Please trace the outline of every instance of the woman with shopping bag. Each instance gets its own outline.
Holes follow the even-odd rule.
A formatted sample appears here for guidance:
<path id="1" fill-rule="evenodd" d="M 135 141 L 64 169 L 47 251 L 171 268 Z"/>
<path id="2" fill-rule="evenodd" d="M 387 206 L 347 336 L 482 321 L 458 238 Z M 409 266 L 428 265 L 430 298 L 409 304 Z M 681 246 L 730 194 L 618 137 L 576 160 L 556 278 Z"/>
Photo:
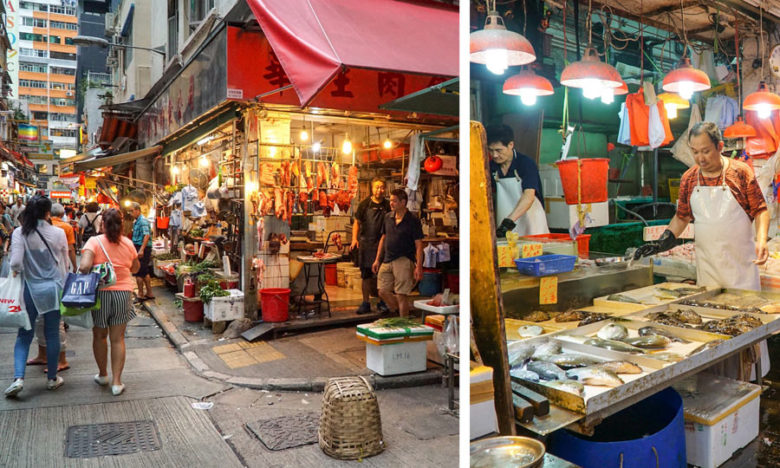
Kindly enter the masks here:
<path id="1" fill-rule="evenodd" d="M 140 264 L 136 250 L 131 240 L 122 234 L 122 215 L 118 209 L 109 209 L 102 216 L 101 234 L 90 238 L 82 248 L 80 272 L 85 273 L 91 272 L 96 265 L 106 265 L 108 270 L 113 272 L 113 278 L 98 289 L 97 296 L 100 308 L 92 311 L 94 323 L 93 334 L 93 352 L 99 371 L 94 377 L 94 381 L 101 386 L 109 385 L 107 368 L 108 354 L 107 337 L 111 343 L 112 394 L 116 396 L 121 394 L 126 386 L 120 382 L 126 355 L 124 338 L 127 323 L 136 316 L 131 301 L 131 295 L 135 282 L 131 275 L 139 270 Z"/>
<path id="2" fill-rule="evenodd" d="M 22 225 L 14 230 L 11 240 L 10 257 L 11 275 L 16 276 L 21 275 L 23 282 L 23 303 L 31 323 L 35 323 L 38 314 L 44 315 L 44 332 L 47 342 L 47 389 L 54 390 L 63 385 L 63 379 L 57 375 L 57 365 L 60 348 L 59 333 L 60 311 L 60 301 L 68 266 L 68 250 L 65 232 L 49 223 L 52 204 L 48 198 L 41 196 L 34 196 L 28 203 L 23 216 Z M 34 332 L 20 327 L 14 350 L 14 381 L 5 391 L 5 397 L 16 396 L 23 388 L 26 364 Z"/>

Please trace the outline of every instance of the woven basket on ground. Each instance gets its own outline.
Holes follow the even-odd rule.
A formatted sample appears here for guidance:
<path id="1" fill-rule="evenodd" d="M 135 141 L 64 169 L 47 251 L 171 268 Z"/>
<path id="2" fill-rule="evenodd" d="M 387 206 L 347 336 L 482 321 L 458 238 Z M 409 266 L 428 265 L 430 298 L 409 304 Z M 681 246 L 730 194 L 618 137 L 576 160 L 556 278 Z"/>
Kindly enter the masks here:
<path id="1" fill-rule="evenodd" d="M 384 448 L 380 414 L 376 396 L 371 386 L 364 377 L 342 377 L 329 379 L 325 388 L 318 434 L 320 447 L 329 456 L 340 459 L 358 459 L 375 455 L 382 452 Z"/>

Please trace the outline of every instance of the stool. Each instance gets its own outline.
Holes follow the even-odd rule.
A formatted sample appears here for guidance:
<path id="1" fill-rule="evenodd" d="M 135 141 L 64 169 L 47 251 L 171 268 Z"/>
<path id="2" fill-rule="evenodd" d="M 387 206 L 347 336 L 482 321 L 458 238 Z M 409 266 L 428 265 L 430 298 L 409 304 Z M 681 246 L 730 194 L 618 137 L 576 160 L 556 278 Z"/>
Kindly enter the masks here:
<path id="1" fill-rule="evenodd" d="M 380 414 L 376 396 L 371 386 L 365 378 L 360 376 L 330 378 L 325 386 L 320 422 L 318 432 L 320 448 L 328 455 L 334 458 L 349 460 L 367 457 L 381 453 L 384 449 Z"/>

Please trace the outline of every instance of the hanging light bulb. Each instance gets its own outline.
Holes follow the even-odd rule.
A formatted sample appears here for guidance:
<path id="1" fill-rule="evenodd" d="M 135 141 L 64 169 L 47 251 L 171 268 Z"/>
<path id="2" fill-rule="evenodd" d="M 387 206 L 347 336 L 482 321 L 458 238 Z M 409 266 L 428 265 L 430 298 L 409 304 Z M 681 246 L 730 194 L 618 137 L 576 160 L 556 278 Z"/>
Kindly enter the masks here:
<path id="1" fill-rule="evenodd" d="M 684 99 L 689 101 L 692 97 L 694 92 L 704 91 L 711 87 L 709 78 L 705 72 L 692 67 L 689 58 L 685 57 L 682 61 L 679 67 L 671 71 L 664 77 L 662 85 L 663 90 L 669 92 L 678 94 Z"/>
<path id="2" fill-rule="evenodd" d="M 174 175 L 178 175 L 180 172 L 180 168 L 178 166 L 174 165 L 171 170 L 172 174 Z"/>
<path id="3" fill-rule="evenodd" d="M 519 73 L 509 78 L 504 82 L 503 89 L 503 94 L 516 95 L 520 96 L 521 102 L 527 106 L 535 105 L 538 96 L 543 96 L 552 95 L 554 92 L 552 85 L 546 78 L 535 74 L 532 70 L 524 70 Z"/>
<path id="4" fill-rule="evenodd" d="M 761 81 L 757 91 L 750 94 L 744 99 L 743 108 L 746 110 L 756 111 L 759 118 L 764 119 L 769 118 L 774 110 L 780 110 L 780 96 L 769 91 L 765 82 Z"/>
<path id="5" fill-rule="evenodd" d="M 741 115 L 736 118 L 735 123 L 725 129 L 723 133 L 723 137 L 731 139 L 736 138 L 748 138 L 756 136 L 756 131 L 754 127 L 744 122 Z"/>
<path id="6" fill-rule="evenodd" d="M 585 51 L 582 60 L 577 61 L 567 65 L 562 72 L 560 81 L 564 86 L 583 89 L 583 94 L 586 98 L 593 99 L 601 97 L 604 92 L 604 88 L 608 88 L 612 89 L 621 87 L 624 82 L 616 69 L 607 63 L 601 62 L 595 49 L 589 46 Z"/>
<path id="7" fill-rule="evenodd" d="M 502 17 L 497 11 L 494 0 L 492 7 L 489 6 L 489 11 L 486 19 L 484 28 L 470 34 L 470 62 L 485 64 L 492 73 L 502 74 L 508 66 L 522 65 L 533 62 L 536 58 L 533 46 L 523 35 L 507 30 Z"/>
<path id="8" fill-rule="evenodd" d="M 665 93 L 658 94 L 657 98 L 663 102 L 667 114 L 667 118 L 672 119 L 677 118 L 679 109 L 685 109 L 690 107 L 690 104 L 688 100 L 675 93 Z"/>
<path id="9" fill-rule="evenodd" d="M 614 101 L 614 88 L 604 88 L 601 94 L 600 99 L 603 104 L 612 104 Z"/>
<path id="10" fill-rule="evenodd" d="M 391 149 L 393 145 L 392 141 L 390 139 L 386 139 L 383 144 L 383 147 L 386 149 Z"/>
<path id="11" fill-rule="evenodd" d="M 342 145 L 342 151 L 344 154 L 348 154 L 352 153 L 352 144 L 350 140 L 349 141 L 349 136 L 347 136 L 344 141 Z"/>
<path id="12" fill-rule="evenodd" d="M 299 136 L 301 141 L 304 142 L 308 140 L 309 136 L 308 132 L 304 129 L 300 132 Z"/>
<path id="13" fill-rule="evenodd" d="M 321 144 L 318 140 L 317 142 L 313 143 L 311 148 L 314 153 L 319 153 L 321 149 Z"/>
<path id="14" fill-rule="evenodd" d="M 209 166 L 209 162 L 208 160 L 205 156 L 201 156 L 199 159 L 199 165 L 204 168 Z"/>
<path id="15" fill-rule="evenodd" d="M 668 119 L 673 119 L 677 117 L 678 115 L 677 110 L 677 106 L 673 104 L 666 104 L 665 102 L 664 107 L 666 110 Z"/>

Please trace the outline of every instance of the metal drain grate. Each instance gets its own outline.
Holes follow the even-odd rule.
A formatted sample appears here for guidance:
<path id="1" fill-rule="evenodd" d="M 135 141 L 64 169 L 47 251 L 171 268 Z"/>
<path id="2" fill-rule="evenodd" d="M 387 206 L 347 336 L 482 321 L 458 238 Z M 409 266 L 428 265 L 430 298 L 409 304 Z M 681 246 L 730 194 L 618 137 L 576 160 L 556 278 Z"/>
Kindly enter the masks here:
<path id="1" fill-rule="evenodd" d="M 144 451 L 155 451 L 161 448 L 160 436 L 154 421 L 148 420 L 144 421 L 137 421 L 71 426 L 67 429 L 66 444 L 66 458 L 87 458 L 111 455 L 120 455 Z"/>
<path id="2" fill-rule="evenodd" d="M 245 426 L 260 439 L 263 444 L 270 450 L 276 451 L 311 444 L 318 443 L 319 414 L 314 412 L 308 412 L 249 423 Z"/>

